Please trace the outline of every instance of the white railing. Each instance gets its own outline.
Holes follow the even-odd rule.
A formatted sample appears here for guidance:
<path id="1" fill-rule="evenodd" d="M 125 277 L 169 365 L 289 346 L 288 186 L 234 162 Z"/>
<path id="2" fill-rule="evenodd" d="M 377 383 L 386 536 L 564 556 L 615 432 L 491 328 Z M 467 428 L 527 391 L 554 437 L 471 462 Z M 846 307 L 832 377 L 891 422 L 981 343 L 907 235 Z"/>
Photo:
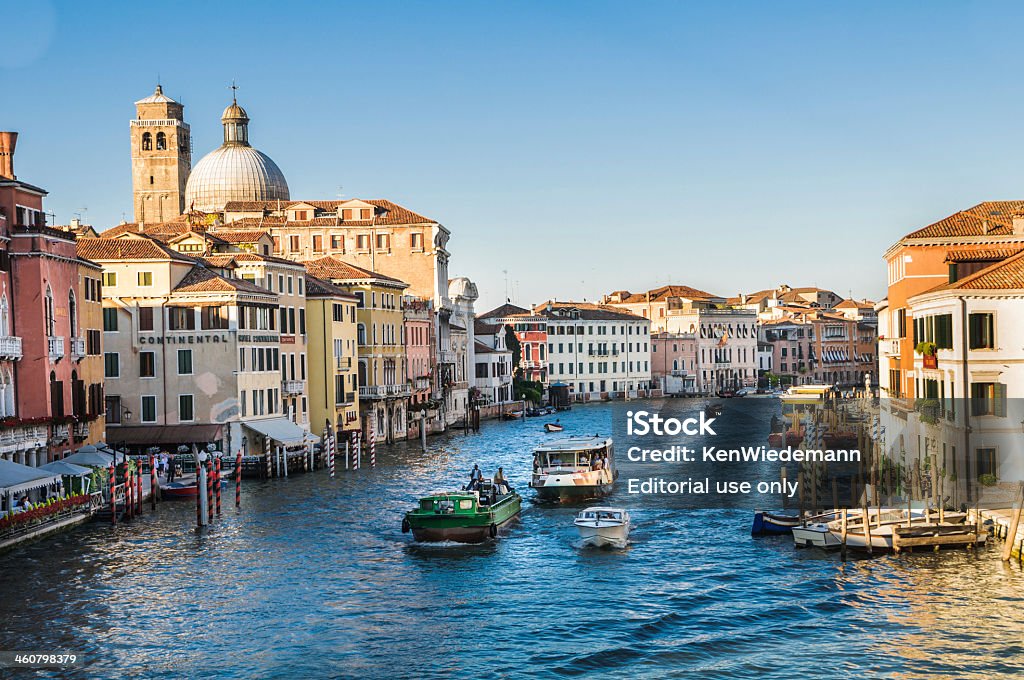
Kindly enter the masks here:
<path id="1" fill-rule="evenodd" d="M 190 127 L 185 123 L 179 120 L 171 119 L 155 119 L 151 120 L 133 119 L 130 122 L 130 126 L 135 127 L 158 127 L 179 126 L 187 130 Z"/>
<path id="2" fill-rule="evenodd" d="M 60 336 L 48 336 L 48 350 L 50 361 L 57 361 L 65 356 L 65 348 L 64 337 Z"/>
<path id="3" fill-rule="evenodd" d="M 89 422 L 79 422 L 74 424 L 73 429 L 73 433 L 76 438 L 87 438 L 89 434 Z"/>
<path id="4" fill-rule="evenodd" d="M 417 390 L 425 390 L 430 389 L 430 380 L 426 378 L 417 378 L 414 382 L 414 388 Z"/>
<path id="5" fill-rule="evenodd" d="M 389 396 L 404 396 L 409 395 L 410 391 L 407 385 L 380 385 L 376 386 L 359 386 L 359 394 L 361 398 L 381 398 Z"/>
<path id="6" fill-rule="evenodd" d="M 900 341 L 897 339 L 887 339 L 879 341 L 881 351 L 890 356 L 896 356 L 900 355 Z"/>
<path id="7" fill-rule="evenodd" d="M 456 354 L 454 351 L 444 350 L 440 350 L 438 353 L 438 359 L 439 363 L 447 363 L 451 364 L 456 363 Z"/>
<path id="8" fill-rule="evenodd" d="M 0 358 L 11 360 L 21 359 L 23 355 L 22 344 L 22 338 L 14 336 L 4 336 L 0 338 Z"/>
<path id="9" fill-rule="evenodd" d="M 284 395 L 295 395 L 302 394 L 305 389 L 305 381 L 299 380 L 286 380 L 282 382 L 282 391 Z"/>
<path id="10" fill-rule="evenodd" d="M 73 359 L 78 360 L 86 356 L 86 343 L 84 338 L 78 337 L 71 337 L 70 340 L 71 355 Z"/>

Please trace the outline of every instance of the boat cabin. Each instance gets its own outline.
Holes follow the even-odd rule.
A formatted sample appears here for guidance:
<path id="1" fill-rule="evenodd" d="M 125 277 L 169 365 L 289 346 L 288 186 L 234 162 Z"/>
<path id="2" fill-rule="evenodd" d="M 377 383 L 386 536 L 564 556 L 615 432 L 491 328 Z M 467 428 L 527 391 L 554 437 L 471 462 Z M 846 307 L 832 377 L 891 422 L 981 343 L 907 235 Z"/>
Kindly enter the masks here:
<path id="1" fill-rule="evenodd" d="M 549 474 L 557 471 L 570 472 L 583 472 L 607 468 L 614 468 L 611 440 L 599 437 L 575 437 L 561 440 L 535 449 L 533 465 L 534 473 Z"/>
<path id="2" fill-rule="evenodd" d="M 591 508 L 580 512 L 579 519 L 589 521 L 606 521 L 619 522 L 623 521 L 623 514 L 622 510 L 610 509 Z"/>

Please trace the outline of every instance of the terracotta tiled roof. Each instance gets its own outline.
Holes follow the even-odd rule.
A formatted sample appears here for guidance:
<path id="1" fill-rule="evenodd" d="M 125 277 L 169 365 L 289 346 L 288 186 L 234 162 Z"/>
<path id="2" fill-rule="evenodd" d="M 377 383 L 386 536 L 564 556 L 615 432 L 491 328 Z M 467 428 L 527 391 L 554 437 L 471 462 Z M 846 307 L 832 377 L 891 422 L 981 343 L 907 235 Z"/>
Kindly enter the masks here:
<path id="1" fill-rule="evenodd" d="M 710 293 L 684 285 L 667 285 L 641 293 L 629 293 L 625 291 L 617 291 L 623 296 L 622 303 L 634 304 L 648 302 L 648 294 L 650 302 L 658 302 L 673 297 L 677 297 L 696 300 L 706 300 L 721 297 Z"/>
<path id="2" fill-rule="evenodd" d="M 251 282 L 241 279 L 230 279 L 222 276 L 209 269 L 197 266 L 188 272 L 174 289 L 174 292 L 226 292 L 237 291 L 255 293 L 260 293 L 273 296 L 271 292 Z"/>
<path id="3" fill-rule="evenodd" d="M 904 238 L 936 238 L 966 236 L 1012 235 L 1012 222 L 1014 215 L 1024 212 L 1024 201 L 990 201 L 981 203 L 971 208 L 956 213 L 923 228 L 910 233 Z"/>
<path id="4" fill-rule="evenodd" d="M 500 351 L 486 344 L 479 341 L 475 341 L 475 346 L 474 350 L 476 354 L 483 354 L 500 353 Z"/>
<path id="5" fill-rule="evenodd" d="M 498 333 L 504 324 L 495 324 L 489 323 L 478 318 L 474 319 L 474 333 L 477 335 L 492 335 Z"/>
<path id="6" fill-rule="evenodd" d="M 954 263 L 961 262 L 977 262 L 990 261 L 995 262 L 1008 258 L 1024 249 L 1024 245 L 1019 245 L 1002 248 L 993 248 L 961 249 L 951 250 L 947 253 L 946 262 Z"/>
<path id="7" fill-rule="evenodd" d="M 126 233 L 141 233 L 138 223 L 123 223 L 101 232 L 99 236 L 101 238 L 114 238 Z"/>
<path id="8" fill-rule="evenodd" d="M 318 278 L 307 273 L 306 280 L 306 297 L 338 297 L 349 298 L 355 301 L 356 297 L 344 289 L 329 282 Z"/>
<path id="9" fill-rule="evenodd" d="M 237 263 L 251 263 L 255 262 L 272 263 L 297 267 L 303 267 L 302 263 L 280 257 L 249 252 L 226 252 L 209 255 L 205 259 L 212 262 L 218 262 L 222 258 L 231 258 Z"/>
<path id="10" fill-rule="evenodd" d="M 132 238 L 82 238 L 77 241 L 77 252 L 80 257 L 96 261 L 113 260 L 164 260 L 168 259 L 195 263 L 195 259 L 182 254 L 153 239 L 144 237 L 134 237 Z"/>
<path id="11" fill-rule="evenodd" d="M 326 280 L 357 280 L 374 279 L 409 285 L 397 279 L 344 262 L 333 256 L 328 256 L 315 260 L 302 262 L 308 272 L 314 276 Z"/>
<path id="12" fill-rule="evenodd" d="M 499 318 L 517 315 L 530 315 L 530 310 L 512 304 L 506 303 L 488 312 L 481 314 L 477 314 L 478 318 L 486 319 L 493 318 Z"/>
<path id="13" fill-rule="evenodd" d="M 291 205 L 305 204 L 314 206 L 318 210 L 335 212 L 339 205 L 355 200 L 360 200 L 387 212 L 386 216 L 379 214 L 373 223 L 379 226 L 415 224 L 434 224 L 436 221 L 416 213 L 402 206 L 385 199 L 347 199 L 327 201 L 233 201 L 226 203 L 225 212 L 268 212 L 287 209 Z M 369 226 L 371 221 L 348 220 L 340 223 L 340 226 Z M 334 225 L 339 224 L 333 216 L 326 224 Z M 313 219 L 314 223 L 328 216 L 320 215 Z"/>
<path id="14" fill-rule="evenodd" d="M 1015 255 L 953 283 L 941 285 L 931 291 L 952 290 L 1024 290 L 1024 250 Z"/>
<path id="15" fill-rule="evenodd" d="M 242 243 L 255 243 L 265 236 L 269 235 L 268 231 L 264 229 L 217 229 L 209 234 L 229 243 L 235 244 Z"/>
<path id="16" fill-rule="evenodd" d="M 536 306 L 533 311 L 552 320 L 569 320 L 568 318 L 557 315 L 554 310 L 570 309 L 579 311 L 579 320 L 610 320 L 633 321 L 649 321 L 645 317 L 634 315 L 614 306 L 585 302 L 561 301 L 549 301 Z"/>

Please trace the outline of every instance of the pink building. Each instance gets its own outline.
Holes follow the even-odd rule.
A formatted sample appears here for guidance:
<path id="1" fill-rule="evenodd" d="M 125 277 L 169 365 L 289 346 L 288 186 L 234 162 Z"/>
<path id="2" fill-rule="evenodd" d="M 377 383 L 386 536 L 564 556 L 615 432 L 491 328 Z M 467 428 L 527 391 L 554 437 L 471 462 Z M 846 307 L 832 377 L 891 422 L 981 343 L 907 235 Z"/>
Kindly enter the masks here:
<path id="1" fill-rule="evenodd" d="M 4 389 L 3 419 L 0 423 L 0 455 L 27 465 L 40 465 L 61 457 L 75 446 L 75 435 L 104 412 L 102 385 L 94 375 L 86 375 L 80 363 L 88 354 L 83 324 L 84 304 L 100 305 L 100 267 L 77 256 L 74 233 L 47 227 L 42 202 L 47 191 L 17 179 L 13 171 L 13 157 L 17 134 L 0 132 L 0 235 L 5 244 L 0 255 L 0 311 L 0 333 L 0 354 L 4 356 L 0 376 Z M 13 395 L 7 381 L 13 363 Z M 88 289 L 80 284 L 89 277 Z"/>
<path id="2" fill-rule="evenodd" d="M 696 379 L 699 373 L 698 341 L 694 333 L 678 333 L 660 332 L 651 334 L 651 358 L 652 380 L 667 394 L 687 394 L 696 393 L 697 388 Z"/>
<path id="3" fill-rule="evenodd" d="M 410 405 L 425 403 L 432 398 L 435 359 L 433 352 L 434 309 L 432 301 L 411 296 L 404 296 L 403 309 L 406 356 L 406 374 L 411 383 L 411 392 Z M 410 420 L 410 433 L 414 428 L 418 434 L 418 426 Z"/>

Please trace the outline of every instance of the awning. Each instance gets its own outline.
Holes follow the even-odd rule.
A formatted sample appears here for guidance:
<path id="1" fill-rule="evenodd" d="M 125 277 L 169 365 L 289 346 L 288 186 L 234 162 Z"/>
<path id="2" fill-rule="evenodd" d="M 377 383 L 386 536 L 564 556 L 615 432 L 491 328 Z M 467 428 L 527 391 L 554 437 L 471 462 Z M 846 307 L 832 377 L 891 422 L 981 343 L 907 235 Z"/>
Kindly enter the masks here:
<path id="1" fill-rule="evenodd" d="M 113 456 L 109 454 L 93 450 L 90 451 L 88 446 L 83 446 L 79 451 L 62 459 L 62 462 L 74 464 L 75 465 L 108 468 L 113 462 Z"/>
<path id="2" fill-rule="evenodd" d="M 243 426 L 275 441 L 284 446 L 303 444 L 309 441 L 314 441 L 318 439 L 309 432 L 286 418 L 271 418 L 258 420 L 244 421 Z"/>
<path id="3" fill-rule="evenodd" d="M 60 481 L 61 476 L 39 468 L 19 464 L 0 458 L 0 493 L 9 494 L 15 494 L 46 486 Z"/>
<path id="4" fill-rule="evenodd" d="M 221 439 L 222 426 L 218 424 L 194 425 L 139 426 L 108 428 L 108 436 L 116 445 L 149 446 L 211 443 Z"/>
<path id="5" fill-rule="evenodd" d="M 38 469 L 43 470 L 64 476 L 85 476 L 92 474 L 92 469 L 83 466 L 70 463 L 65 460 L 59 460 L 39 467 Z"/>

